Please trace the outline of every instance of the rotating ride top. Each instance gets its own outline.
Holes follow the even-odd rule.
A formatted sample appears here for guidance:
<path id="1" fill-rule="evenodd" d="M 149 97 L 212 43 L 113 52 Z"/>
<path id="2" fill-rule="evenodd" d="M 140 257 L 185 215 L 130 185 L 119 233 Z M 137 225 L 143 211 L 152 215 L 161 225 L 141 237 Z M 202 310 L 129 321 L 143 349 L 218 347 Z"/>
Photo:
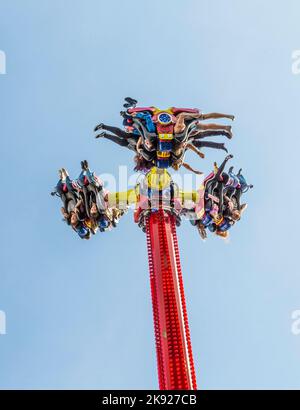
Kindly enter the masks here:
<path id="1" fill-rule="evenodd" d="M 230 126 L 212 123 L 208 124 L 202 121 L 213 118 L 224 118 L 235 119 L 231 115 L 215 113 L 203 114 L 198 109 L 174 108 L 163 110 L 153 107 L 136 107 L 137 101 L 126 97 L 124 106 L 127 111 L 121 111 L 125 130 L 100 123 L 94 131 L 103 130 L 96 138 L 105 138 L 134 151 L 135 170 L 145 175 L 134 188 L 124 192 L 109 192 L 105 189 L 101 180 L 90 168 L 87 161 L 81 161 L 81 173 L 77 179 L 72 180 L 65 168 L 59 170 L 59 180 L 52 194 L 60 197 L 64 206 L 61 209 L 65 222 L 83 239 L 88 239 L 98 231 L 104 232 L 116 227 L 122 215 L 127 211 L 128 207 L 134 205 L 134 220 L 146 234 L 147 242 L 158 374 L 159 385 L 160 389 L 197 389 L 194 364 L 176 231 L 183 217 L 198 229 L 203 240 L 207 238 L 207 230 L 223 238 L 227 238 L 229 229 L 240 220 L 247 205 L 241 203 L 241 197 L 253 185 L 248 185 L 241 171 L 235 174 L 232 167 L 225 173 L 225 165 L 233 156 L 228 154 L 219 168 L 215 162 L 213 171 L 207 176 L 196 190 L 184 192 L 173 181 L 167 169 L 172 168 L 177 171 L 181 166 L 195 173 L 202 174 L 184 161 L 187 150 L 193 150 L 199 157 L 204 158 L 201 148 L 205 147 L 227 151 L 225 144 L 205 140 L 206 137 L 222 135 L 230 139 L 232 135 Z"/>

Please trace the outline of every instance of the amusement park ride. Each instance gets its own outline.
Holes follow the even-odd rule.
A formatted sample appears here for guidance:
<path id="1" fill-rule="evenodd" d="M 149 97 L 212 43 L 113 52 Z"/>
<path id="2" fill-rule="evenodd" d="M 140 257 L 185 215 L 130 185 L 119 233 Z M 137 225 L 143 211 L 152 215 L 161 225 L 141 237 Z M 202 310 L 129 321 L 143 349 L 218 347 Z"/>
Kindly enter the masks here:
<path id="1" fill-rule="evenodd" d="M 104 232 L 116 226 L 121 216 L 125 213 L 129 206 L 134 205 L 134 220 L 146 234 L 148 254 L 159 387 L 164 390 L 178 389 L 193 390 L 197 388 L 190 334 L 176 231 L 176 227 L 180 225 L 182 216 L 190 220 L 191 224 L 197 228 L 202 238 L 206 238 L 208 230 L 223 238 L 228 237 L 228 230 L 238 221 L 246 208 L 246 204 L 241 204 L 241 195 L 253 186 L 248 185 L 240 170 L 236 175 L 232 166 L 226 174 L 224 165 L 233 157 L 228 154 L 220 167 L 214 164 L 214 169 L 204 180 L 197 190 L 189 192 L 181 191 L 173 181 L 167 169 L 171 167 L 176 170 L 183 166 L 193 172 L 200 174 L 183 161 L 188 148 L 203 158 L 199 148 L 205 147 L 226 150 L 224 144 L 202 140 L 207 137 L 221 135 L 231 139 L 231 127 L 218 124 L 207 124 L 203 121 L 212 118 L 224 118 L 235 119 L 230 115 L 214 113 L 210 114 L 202 114 L 198 109 L 172 108 L 161 110 L 155 107 L 137 107 L 137 101 L 127 97 L 124 106 L 127 111 L 122 111 L 124 129 L 100 124 L 94 129 L 103 131 L 95 138 L 106 138 L 135 152 L 135 170 L 144 174 L 143 179 L 132 189 L 126 192 L 118 192 L 114 193 L 106 191 L 100 178 L 90 171 L 87 161 L 82 161 L 81 165 L 82 171 L 78 179 L 72 181 L 64 167 L 59 171 L 60 178 L 53 194 L 59 196 L 63 202 L 62 213 L 67 224 L 83 239 L 88 239 L 98 231 Z"/>

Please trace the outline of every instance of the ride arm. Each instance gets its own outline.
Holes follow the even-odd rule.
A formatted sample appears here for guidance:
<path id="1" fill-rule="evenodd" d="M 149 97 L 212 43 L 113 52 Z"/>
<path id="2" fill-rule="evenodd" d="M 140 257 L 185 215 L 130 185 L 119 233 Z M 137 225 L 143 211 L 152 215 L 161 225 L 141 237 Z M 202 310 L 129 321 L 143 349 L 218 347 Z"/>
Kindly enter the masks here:
<path id="1" fill-rule="evenodd" d="M 154 111 L 154 107 L 137 107 L 133 108 L 129 108 L 127 111 L 129 115 L 130 114 L 137 112 L 147 111 L 152 113 Z"/>
<path id="2" fill-rule="evenodd" d="M 107 203 L 108 201 L 108 206 L 109 208 L 114 207 L 121 209 L 127 208 L 129 206 L 133 204 L 136 204 L 137 200 L 137 195 L 135 189 L 129 189 L 131 190 L 120 192 L 109 192 L 106 197 Z"/>
<path id="3" fill-rule="evenodd" d="M 179 191 L 179 198 L 181 202 L 182 206 L 183 205 L 185 201 L 192 201 L 195 203 L 197 203 L 199 200 L 199 192 L 194 190 L 189 192 L 185 191 Z"/>

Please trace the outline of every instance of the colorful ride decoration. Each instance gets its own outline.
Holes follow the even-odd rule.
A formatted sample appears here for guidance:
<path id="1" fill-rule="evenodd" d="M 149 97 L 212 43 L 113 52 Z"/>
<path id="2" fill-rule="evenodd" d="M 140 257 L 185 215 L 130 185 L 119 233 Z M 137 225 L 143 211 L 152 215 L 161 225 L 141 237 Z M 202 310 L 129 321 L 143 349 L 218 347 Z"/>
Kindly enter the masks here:
<path id="1" fill-rule="evenodd" d="M 134 205 L 134 220 L 146 235 L 153 314 L 159 388 L 163 390 L 197 390 L 196 377 L 180 260 L 176 229 L 181 223 L 182 218 L 188 219 L 199 231 L 201 237 L 205 239 L 207 230 L 214 232 L 219 236 L 226 237 L 225 232 L 239 220 L 247 204 L 241 204 L 241 196 L 253 185 L 248 185 L 240 170 L 238 174 L 234 174 L 232 166 L 228 174 L 224 172 L 225 165 L 232 156 L 227 156 L 219 168 L 215 165 L 214 169 L 195 190 L 185 192 L 175 183 L 167 170 L 171 165 L 175 139 L 174 128 L 178 114 L 183 113 L 199 114 L 199 109 L 171 108 L 163 110 L 153 107 L 138 107 L 128 98 L 126 117 L 131 125 L 138 113 L 151 113 L 151 120 L 155 127 L 155 134 L 149 132 L 150 138 L 155 139 L 156 149 L 155 156 L 149 170 L 133 189 L 123 192 L 108 192 L 100 179 L 89 168 L 87 161 L 81 161 L 82 171 L 77 180 L 71 180 L 65 168 L 60 170 L 60 179 L 53 194 L 57 195 L 62 199 L 63 205 L 62 212 L 66 221 L 82 239 L 88 239 L 98 231 L 104 232 L 116 227 L 120 218 L 130 206 Z M 194 122 L 187 126 L 184 138 L 188 139 L 189 131 L 193 130 Z M 130 139 L 135 136 L 131 132 Z"/>

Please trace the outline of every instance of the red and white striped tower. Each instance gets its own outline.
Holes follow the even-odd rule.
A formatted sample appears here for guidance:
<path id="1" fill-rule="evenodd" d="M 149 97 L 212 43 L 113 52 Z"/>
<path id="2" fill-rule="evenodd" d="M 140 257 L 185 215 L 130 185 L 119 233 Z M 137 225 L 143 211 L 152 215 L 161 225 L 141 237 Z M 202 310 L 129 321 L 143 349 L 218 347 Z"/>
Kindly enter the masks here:
<path id="1" fill-rule="evenodd" d="M 197 389 L 196 380 L 185 298 L 176 231 L 175 217 L 160 208 L 157 212 L 152 212 L 146 221 L 146 229 L 151 289 L 157 360 L 159 387 L 163 390 L 192 390 Z"/>

